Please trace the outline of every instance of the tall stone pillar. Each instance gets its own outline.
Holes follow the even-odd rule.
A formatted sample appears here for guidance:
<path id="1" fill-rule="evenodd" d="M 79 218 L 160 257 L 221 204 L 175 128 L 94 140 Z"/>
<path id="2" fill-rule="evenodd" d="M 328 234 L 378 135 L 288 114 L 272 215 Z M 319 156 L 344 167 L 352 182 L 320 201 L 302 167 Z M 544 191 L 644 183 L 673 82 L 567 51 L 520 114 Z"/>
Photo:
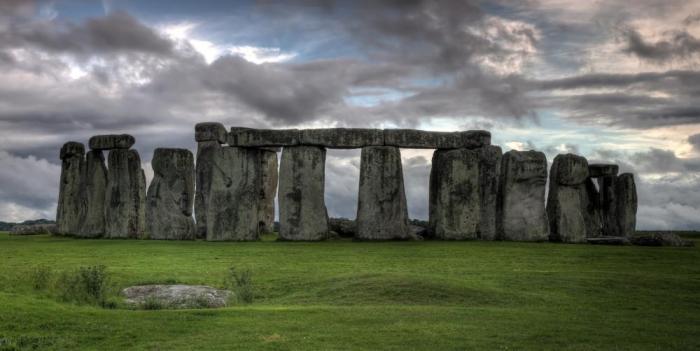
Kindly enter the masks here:
<path id="1" fill-rule="evenodd" d="M 195 139 L 197 143 L 195 202 L 194 208 L 196 223 L 196 237 L 202 239 L 206 238 L 207 226 L 207 207 L 209 200 L 209 193 L 211 185 L 213 161 L 214 154 L 219 153 L 221 149 L 221 145 L 227 143 L 227 133 L 225 127 L 220 123 L 210 122 L 200 123 L 195 126 Z"/>
<path id="2" fill-rule="evenodd" d="M 292 146 L 283 148 L 279 174 L 280 240 L 307 241 L 322 240 L 328 237 L 328 217 L 324 199 L 326 150 L 322 147 L 310 146 Z"/>
<path id="3" fill-rule="evenodd" d="M 532 151 L 517 151 L 513 150 L 504 154 L 502 159 L 497 223 L 500 240 L 523 241 L 547 241 L 549 233 L 547 215 L 545 209 L 545 187 L 547 179 L 547 164 L 546 157 L 542 152 Z"/>
<path id="4" fill-rule="evenodd" d="M 388 146 L 372 146 L 362 148 L 357 220 L 357 231 L 356 238 L 362 240 L 416 239 L 410 231 L 408 223 L 408 215 L 400 153 L 399 148 Z"/>
<path id="5" fill-rule="evenodd" d="M 588 161 L 583 157 L 572 154 L 560 154 L 555 157 L 550 171 L 548 200 L 546 209 L 549 222 L 550 234 L 550 241 L 573 243 L 579 243 L 586 242 L 589 232 L 591 218 L 587 215 L 588 205 L 595 199 L 588 199 L 589 193 L 586 187 L 586 182 L 589 178 Z"/>
<path id="6" fill-rule="evenodd" d="M 141 165 L 140 156 L 136 150 L 120 149 L 114 149 L 109 152 L 108 159 L 108 174 L 107 189 L 105 197 L 105 238 L 141 238 L 145 231 L 145 177 Z"/>
<path id="7" fill-rule="evenodd" d="M 601 212 L 602 232 L 604 236 L 620 236 L 620 230 L 617 219 L 617 193 L 616 188 L 618 175 L 607 174 L 597 178 L 599 193 L 599 207 Z"/>
<path id="8" fill-rule="evenodd" d="M 212 162 L 211 179 L 206 207 L 206 239 L 210 241 L 251 241 L 259 239 L 259 221 L 258 217 L 262 186 L 262 178 L 260 153 L 258 149 L 231 147 L 223 147 L 213 153 Z"/>
<path id="9" fill-rule="evenodd" d="M 262 194 L 259 206 L 259 222 L 261 232 L 270 233 L 274 231 L 275 207 L 275 198 L 277 194 L 278 180 L 278 165 L 277 152 L 272 149 L 261 149 L 262 175 Z"/>
<path id="10" fill-rule="evenodd" d="M 638 202 L 635 182 L 632 173 L 622 173 L 617 179 L 615 189 L 617 202 L 616 206 L 617 212 L 617 224 L 619 231 L 619 235 L 629 237 L 634 236 L 636 229 L 636 217 Z"/>
<path id="11" fill-rule="evenodd" d="M 481 216 L 481 194 L 479 184 L 480 176 L 480 151 L 464 149 L 449 149 L 443 150 L 439 149 L 434 152 L 430 176 L 429 213 L 429 219 L 431 235 L 436 239 L 449 240 L 462 240 L 477 239 Z"/>
<path id="12" fill-rule="evenodd" d="M 85 165 L 85 148 L 82 143 L 74 142 L 66 142 L 60 150 L 60 157 L 62 164 L 59 191 L 59 195 L 56 219 L 57 223 L 57 232 L 60 234 L 67 234 L 74 235 L 78 234 L 81 226 L 82 217 L 84 210 L 84 191 L 82 190 Z"/>
<path id="13" fill-rule="evenodd" d="M 82 237 L 99 237 L 105 234 L 105 200 L 107 185 L 108 172 L 105 163 L 105 159 L 102 150 L 90 150 L 86 156 L 86 164 L 84 184 L 84 191 L 85 211 L 79 235 Z"/>
<path id="14" fill-rule="evenodd" d="M 195 239 L 195 225 L 193 217 L 194 187 L 194 158 L 191 152 L 185 149 L 177 149 L 159 148 L 155 150 L 152 162 L 154 177 L 148 189 L 146 205 L 147 232 L 150 239 L 189 240 Z"/>
<path id="15" fill-rule="evenodd" d="M 480 240 L 495 240 L 497 236 L 496 224 L 497 222 L 497 208 L 501 167 L 502 151 L 499 146 L 495 146 L 487 145 L 475 150 L 479 152 L 479 175 L 480 207 L 480 220 L 477 235 Z"/>

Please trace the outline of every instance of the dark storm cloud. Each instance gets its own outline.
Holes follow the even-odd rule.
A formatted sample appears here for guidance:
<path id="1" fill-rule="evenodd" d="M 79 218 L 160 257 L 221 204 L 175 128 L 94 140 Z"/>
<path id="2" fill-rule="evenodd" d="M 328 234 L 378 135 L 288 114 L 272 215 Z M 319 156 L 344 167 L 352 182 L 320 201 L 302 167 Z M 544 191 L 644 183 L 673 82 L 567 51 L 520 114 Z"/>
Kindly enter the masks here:
<path id="1" fill-rule="evenodd" d="M 700 40 L 686 31 L 676 31 L 667 34 L 667 38 L 654 42 L 649 42 L 642 37 L 639 32 L 631 28 L 623 31 L 623 37 L 626 43 L 626 47 L 622 51 L 646 60 L 662 62 L 674 59 L 685 59 L 700 52 Z"/>

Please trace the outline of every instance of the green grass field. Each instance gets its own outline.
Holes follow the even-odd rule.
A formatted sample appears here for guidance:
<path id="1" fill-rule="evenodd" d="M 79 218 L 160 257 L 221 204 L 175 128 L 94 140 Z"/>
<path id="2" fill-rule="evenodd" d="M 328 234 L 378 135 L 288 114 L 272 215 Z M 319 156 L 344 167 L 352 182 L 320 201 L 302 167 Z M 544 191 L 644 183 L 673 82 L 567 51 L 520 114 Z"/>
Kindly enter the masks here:
<path id="1" fill-rule="evenodd" d="M 228 243 L 103 240 L 85 240 L 44 236 L 12 236 L 0 233 L 0 349 L 181 350 L 457 350 L 472 349 L 505 350 L 542 349 L 561 350 L 683 350 L 700 349 L 700 247 L 682 248 L 616 247 L 538 243 L 483 242 L 355 242 L 343 240 L 313 243 L 271 242 Z M 43 264 L 62 271 L 93 264 L 105 264 L 117 289 L 136 284 L 172 281 L 220 286 L 229 266 L 251 269 L 255 286 L 255 301 L 251 304 L 212 310 L 145 310 L 111 309 L 63 302 L 46 292 L 33 290 L 29 276 L 33 268 Z"/>

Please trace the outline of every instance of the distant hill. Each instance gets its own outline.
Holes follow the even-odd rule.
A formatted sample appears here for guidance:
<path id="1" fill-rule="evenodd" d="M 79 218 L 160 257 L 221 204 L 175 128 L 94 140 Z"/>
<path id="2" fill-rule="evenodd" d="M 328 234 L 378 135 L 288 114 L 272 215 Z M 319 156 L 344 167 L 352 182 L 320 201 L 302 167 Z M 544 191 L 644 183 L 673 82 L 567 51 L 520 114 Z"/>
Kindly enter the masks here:
<path id="1" fill-rule="evenodd" d="M 0 231 L 9 231 L 13 228 L 12 227 L 18 224 L 55 224 L 55 221 L 44 219 L 39 219 L 35 220 L 27 220 L 23 222 L 4 222 L 0 221 Z"/>

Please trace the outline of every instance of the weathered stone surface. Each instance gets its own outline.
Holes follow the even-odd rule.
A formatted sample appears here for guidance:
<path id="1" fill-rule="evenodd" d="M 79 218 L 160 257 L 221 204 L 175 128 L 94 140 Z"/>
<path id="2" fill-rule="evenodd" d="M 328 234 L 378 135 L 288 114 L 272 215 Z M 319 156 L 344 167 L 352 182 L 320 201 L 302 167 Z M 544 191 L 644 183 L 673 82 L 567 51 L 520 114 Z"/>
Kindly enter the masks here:
<path id="1" fill-rule="evenodd" d="M 384 129 L 384 145 L 406 148 L 425 148 L 446 149 L 465 148 L 469 149 L 478 148 L 486 145 L 490 145 L 491 135 L 488 131 L 475 130 L 455 132 L 441 132 L 427 131 L 408 129 Z"/>
<path id="2" fill-rule="evenodd" d="M 488 145 L 476 150 L 479 154 L 479 180 L 480 202 L 481 206 L 480 211 L 480 219 L 477 237 L 482 240 L 495 240 L 497 236 L 496 226 L 497 218 L 497 209 L 502 151 L 499 146 L 492 146 Z"/>
<path id="3" fill-rule="evenodd" d="M 84 210 L 82 222 L 79 232 L 79 236 L 84 237 L 99 237 L 105 234 L 105 200 L 107 185 L 108 170 L 105 164 L 105 159 L 102 150 L 90 150 L 86 156 L 86 164 L 84 180 Z"/>
<path id="4" fill-rule="evenodd" d="M 380 147 L 363 147 L 361 154 L 361 164 L 357 220 L 358 229 L 356 238 L 362 240 L 416 239 L 409 229 L 407 208 L 400 153 L 399 148 L 386 146 Z"/>
<path id="5" fill-rule="evenodd" d="M 233 147 L 223 147 L 212 154 L 212 172 L 206 220 L 207 225 L 206 238 L 210 241 L 250 241 L 259 239 L 258 203 L 262 189 L 262 181 L 260 151 L 256 149 Z"/>
<path id="6" fill-rule="evenodd" d="M 248 147 L 269 147 L 292 146 L 300 145 L 301 133 L 298 129 L 255 129 L 239 127 L 232 127 L 228 139 L 228 144 L 231 146 Z"/>
<path id="7" fill-rule="evenodd" d="M 580 243 L 585 242 L 588 235 L 587 230 L 591 225 L 586 222 L 589 218 L 587 214 L 589 202 L 588 193 L 585 183 L 588 178 L 588 164 L 586 158 L 572 154 L 560 154 L 555 157 L 550 171 L 548 201 L 546 206 L 550 233 L 549 237 L 550 241 L 573 243 Z"/>
<path id="8" fill-rule="evenodd" d="M 583 183 L 586 191 L 586 197 L 582 200 L 582 205 L 584 209 L 584 221 L 587 227 L 586 232 L 588 237 L 597 237 L 602 235 L 601 211 L 600 206 L 600 194 L 592 178 L 589 178 Z"/>
<path id="9" fill-rule="evenodd" d="M 617 226 L 620 236 L 625 236 L 629 237 L 635 234 L 636 230 L 636 217 L 638 202 L 635 182 L 632 174 L 628 173 L 623 173 L 617 177 L 615 188 L 617 205 L 616 203 Z"/>
<path id="10" fill-rule="evenodd" d="M 305 145 L 310 145 L 321 146 L 329 148 L 360 148 L 366 146 L 384 146 L 384 135 L 383 130 L 379 129 L 343 128 L 328 128 L 326 129 L 305 129 L 300 132 L 301 137 L 300 144 Z"/>
<path id="11" fill-rule="evenodd" d="M 274 231 L 275 207 L 275 198 L 277 194 L 278 180 L 278 161 L 276 152 L 262 149 L 260 150 L 261 156 L 262 188 L 261 198 L 259 204 L 259 221 L 260 231 L 263 232 L 270 233 Z"/>
<path id="12" fill-rule="evenodd" d="M 356 235 L 357 229 L 356 221 L 345 218 L 329 218 L 329 230 L 336 233 L 341 237 L 350 238 L 354 237 Z"/>
<path id="13" fill-rule="evenodd" d="M 633 236 L 629 238 L 633 245 L 644 246 L 694 246 L 694 242 L 683 240 L 681 237 L 674 233 L 666 232 L 656 232 L 652 233 L 640 233 Z"/>
<path id="14" fill-rule="evenodd" d="M 429 213 L 431 233 L 434 238 L 445 240 L 460 240 L 477 239 L 477 233 L 479 228 L 481 208 L 480 204 L 479 169 L 480 156 L 478 151 L 459 149 L 442 150 L 438 149 L 434 152 L 430 176 Z"/>
<path id="15" fill-rule="evenodd" d="M 604 236 L 606 237 L 601 237 L 587 238 L 587 242 L 594 245 L 627 245 L 631 244 L 630 240 L 625 237 L 620 237 Z"/>
<path id="16" fill-rule="evenodd" d="M 600 209 L 602 229 L 602 235 L 609 236 L 621 236 L 619 225 L 617 218 L 617 196 L 616 191 L 617 179 L 617 175 L 606 175 L 597 178 L 599 193 L 599 197 L 598 208 Z"/>
<path id="17" fill-rule="evenodd" d="M 11 235 L 29 235 L 48 234 L 52 234 L 57 233 L 57 228 L 56 224 L 18 224 L 13 226 L 10 232 Z"/>
<path id="18" fill-rule="evenodd" d="M 193 285 L 141 285 L 126 288 L 121 291 L 122 296 L 125 296 L 125 304 L 138 308 L 148 308 L 147 303 L 157 303 L 160 307 L 176 309 L 181 308 L 212 308 L 225 307 L 233 293 L 227 290 L 222 290 L 207 286 Z"/>
<path id="19" fill-rule="evenodd" d="M 149 239 L 186 240 L 195 239 L 195 233 L 194 220 L 192 216 L 194 197 L 194 159 L 192 153 L 186 149 L 157 148 L 154 153 L 152 164 L 154 176 L 148 189 L 146 204 L 146 222 Z"/>
<path id="20" fill-rule="evenodd" d="M 544 241 L 548 239 L 548 222 L 544 204 L 545 188 L 547 177 L 547 166 L 546 157 L 543 153 L 534 151 L 517 151 L 513 150 L 504 154 L 502 159 L 497 224 L 500 239 L 518 241 Z"/>
<path id="21" fill-rule="evenodd" d="M 196 232 L 196 237 L 200 239 L 206 238 L 207 224 L 207 208 L 213 171 L 213 159 L 215 154 L 220 152 L 222 146 L 217 141 L 198 142 L 196 165 L 196 183 L 195 206 Z"/>
<path id="22" fill-rule="evenodd" d="M 61 149 L 60 156 L 62 160 L 62 166 L 60 180 L 58 205 L 56 218 L 57 224 L 57 232 L 60 234 L 67 234 L 74 235 L 79 233 L 83 213 L 84 205 L 83 197 L 84 193 L 82 190 L 85 165 L 84 150 L 84 145 L 76 142 L 67 142 Z"/>
<path id="23" fill-rule="evenodd" d="M 296 146 L 292 147 L 285 147 L 282 152 L 279 176 L 280 229 L 279 236 L 280 240 L 297 240 L 301 241 L 322 240 L 328 238 L 328 217 L 324 199 L 325 177 L 325 166 L 326 150 L 320 147 L 312 146 Z"/>
<path id="24" fill-rule="evenodd" d="M 221 144 L 226 144 L 228 141 L 228 134 L 226 129 L 221 123 L 215 122 L 206 122 L 202 123 L 195 124 L 195 140 L 198 142 L 212 141 L 216 141 Z"/>
<path id="25" fill-rule="evenodd" d="M 109 152 L 108 159 L 108 166 L 107 189 L 105 197 L 105 238 L 139 238 L 143 236 L 145 229 L 145 177 L 141 165 L 140 156 L 136 150 L 114 149 Z"/>
<path id="26" fill-rule="evenodd" d="M 617 176 L 619 168 L 618 165 L 612 164 L 589 164 L 589 173 L 590 177 L 595 178 L 606 176 Z"/>
<path id="27" fill-rule="evenodd" d="M 132 135 L 122 134 L 120 135 L 100 135 L 94 136 L 89 139 L 89 145 L 90 149 L 95 150 L 127 149 L 134 145 L 135 139 Z"/>

